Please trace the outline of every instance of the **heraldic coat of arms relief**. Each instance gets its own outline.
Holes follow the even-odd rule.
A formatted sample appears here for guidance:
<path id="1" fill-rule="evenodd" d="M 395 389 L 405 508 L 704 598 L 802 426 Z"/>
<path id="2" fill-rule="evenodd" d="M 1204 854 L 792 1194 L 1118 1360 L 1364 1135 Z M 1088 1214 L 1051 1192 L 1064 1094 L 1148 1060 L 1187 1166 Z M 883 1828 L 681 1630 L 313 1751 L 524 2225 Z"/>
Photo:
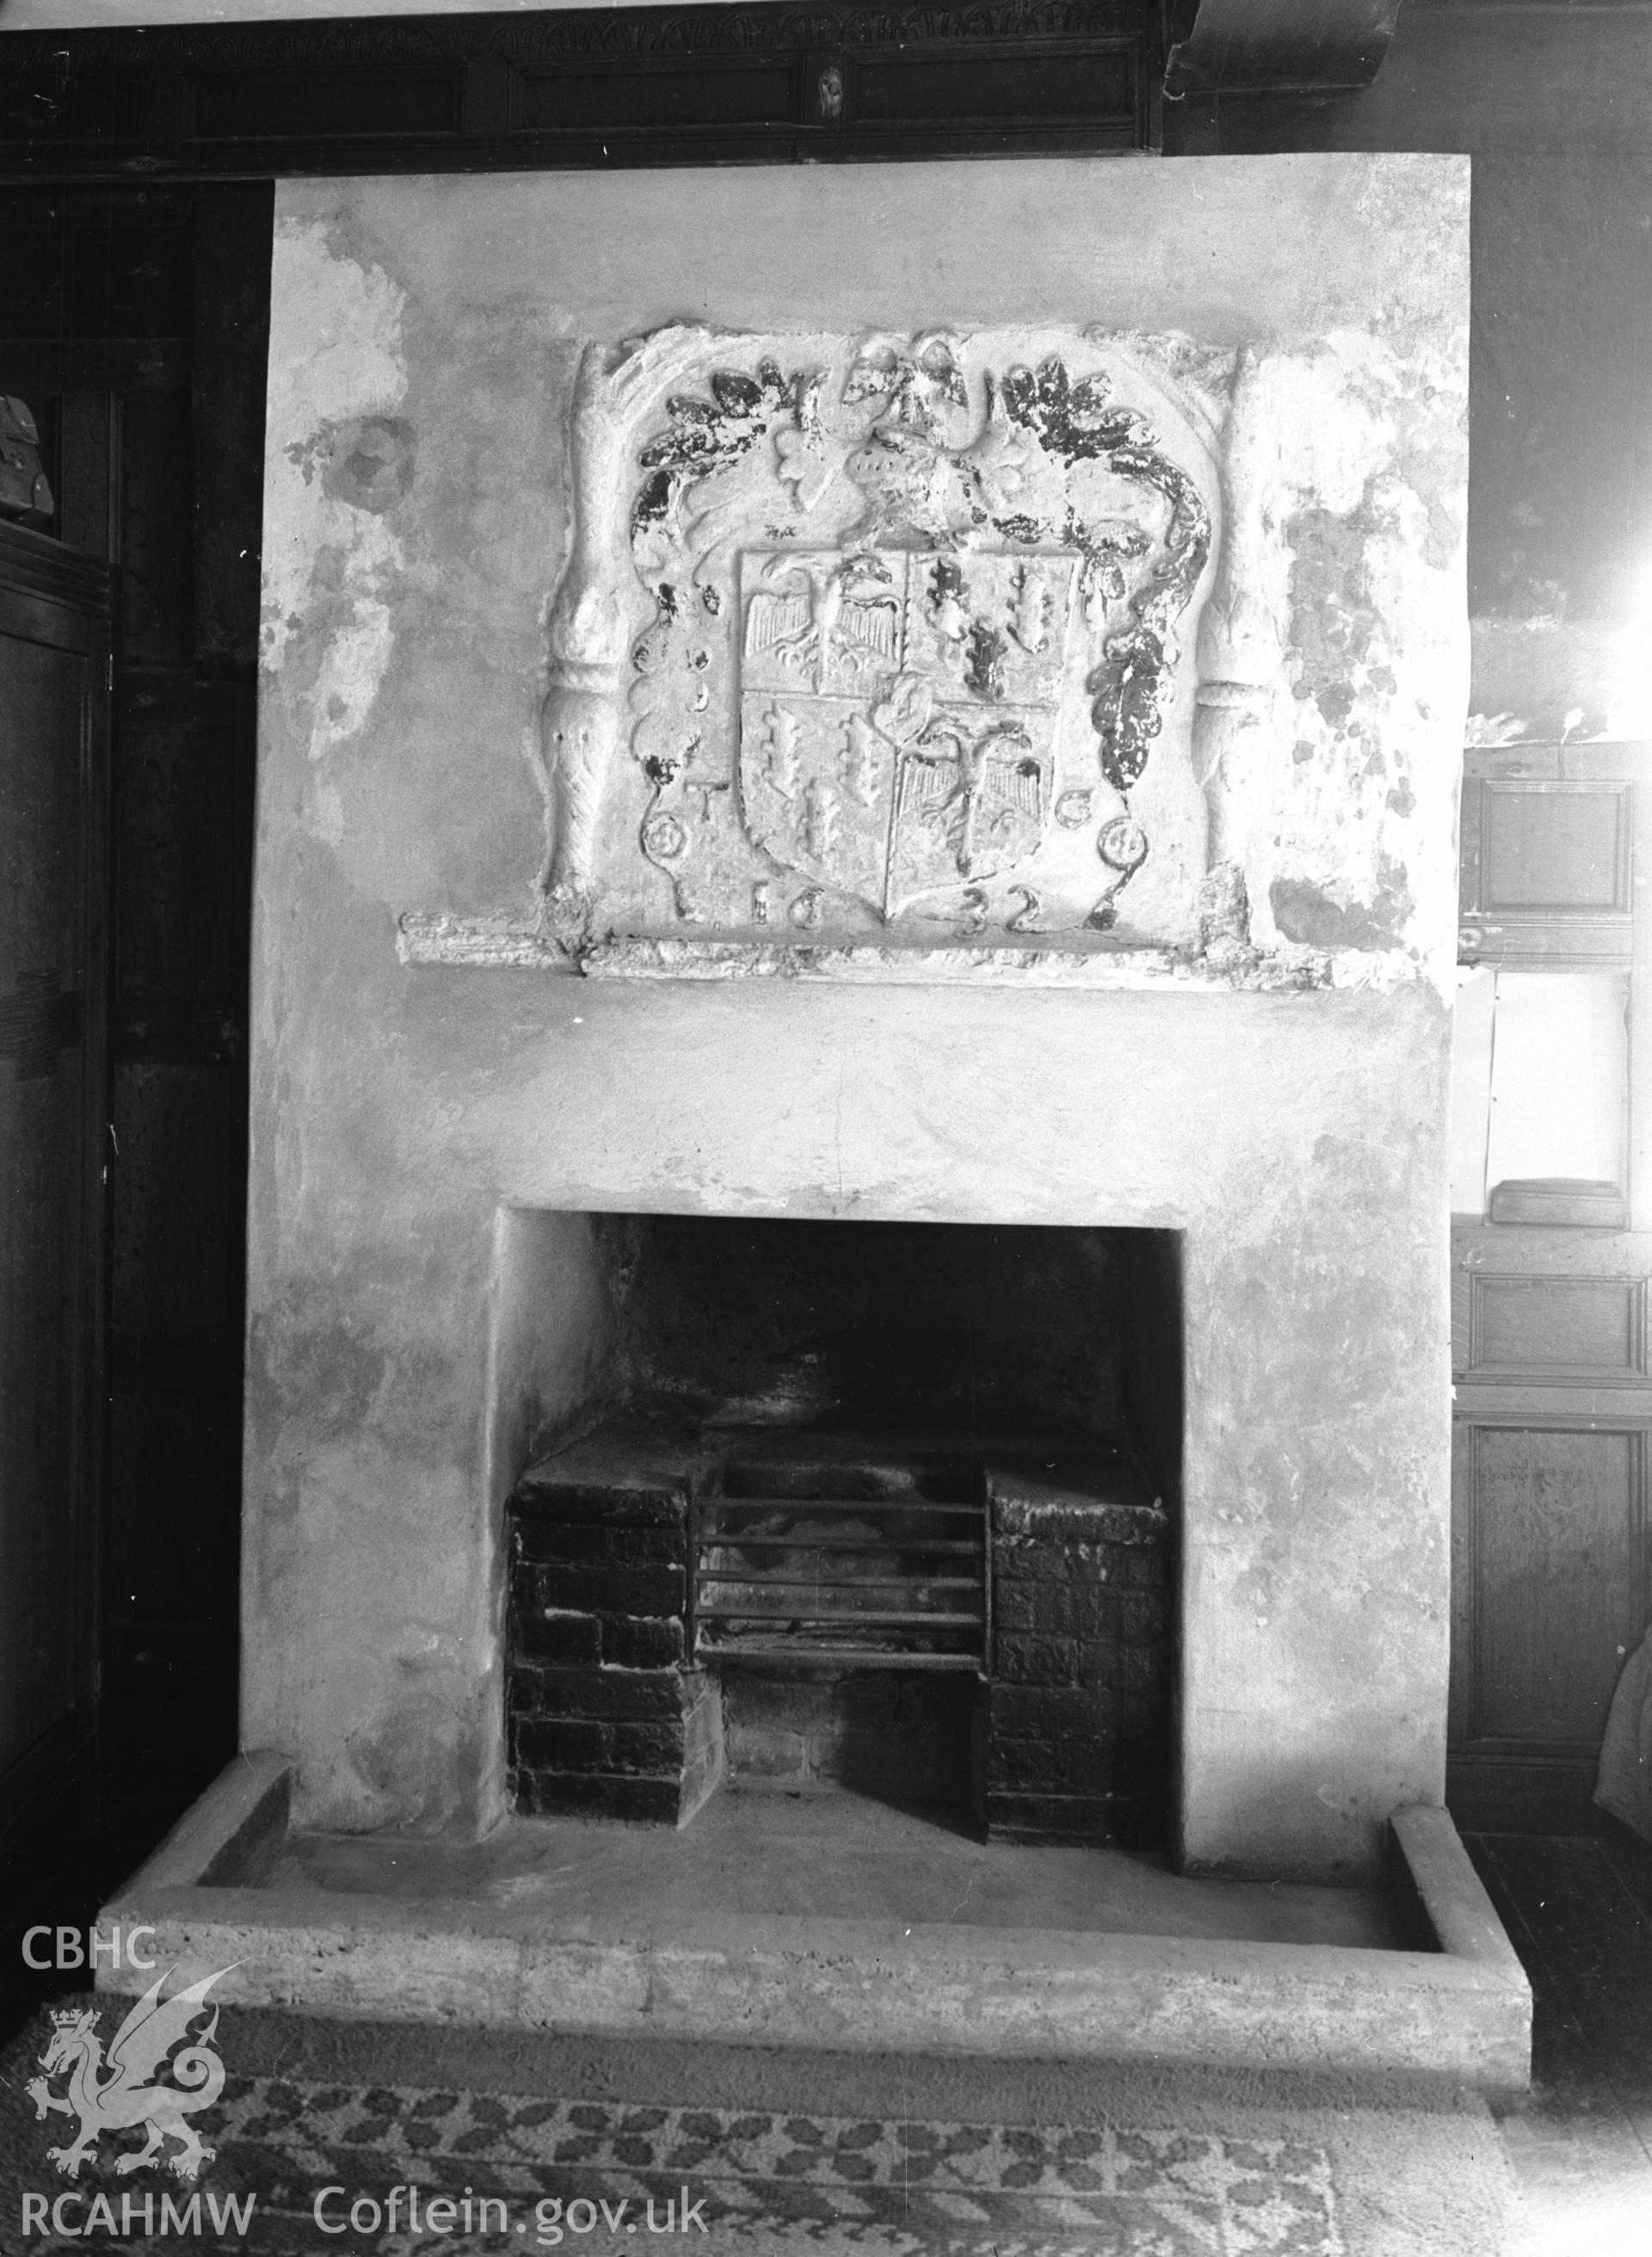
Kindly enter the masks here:
<path id="1" fill-rule="evenodd" d="M 1066 934 L 1086 946 L 1186 932 L 1205 865 L 1204 805 L 1193 770 L 1191 636 L 1218 534 L 1211 421 L 1153 355 L 1069 330 L 865 337 L 751 336 L 681 329 L 583 367 L 575 420 L 577 534 L 553 615 L 547 737 L 557 824 L 552 899 L 575 903 L 587 935 L 926 945 Z M 604 572 L 624 585 L 628 647 L 604 654 L 580 627 L 603 613 Z M 610 722 L 592 696 L 612 683 Z"/>
<path id="2" fill-rule="evenodd" d="M 746 831 L 767 855 L 824 888 L 848 894 L 887 919 L 921 900 L 1013 870 L 1034 856 L 1051 818 L 1064 642 L 1081 560 L 1072 555 L 971 559 L 971 595 L 981 615 L 964 625 L 964 573 L 956 559 L 937 552 L 895 551 L 842 557 L 832 552 L 746 551 L 740 558 L 742 619 L 739 783 Z M 1011 623 L 996 636 L 985 620 Z"/>

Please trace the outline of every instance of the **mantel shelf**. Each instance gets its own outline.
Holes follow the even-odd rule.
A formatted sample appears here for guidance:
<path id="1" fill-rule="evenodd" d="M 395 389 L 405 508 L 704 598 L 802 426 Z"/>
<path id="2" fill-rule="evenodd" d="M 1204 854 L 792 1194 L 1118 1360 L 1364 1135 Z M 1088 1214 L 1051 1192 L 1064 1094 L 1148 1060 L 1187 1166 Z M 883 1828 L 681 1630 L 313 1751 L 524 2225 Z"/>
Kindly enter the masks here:
<path id="1" fill-rule="evenodd" d="M 989 945 L 804 941 L 791 943 L 776 939 L 613 936 L 571 951 L 537 924 L 504 916 L 462 916 L 442 912 L 407 912 L 398 921 L 397 946 L 404 966 L 533 970 L 590 978 L 723 981 L 743 979 L 798 980 L 863 985 L 953 985 L 1071 988 L 1098 991 L 1156 989 L 1296 992 L 1336 987 L 1393 987 L 1425 977 L 1425 968 L 1403 952 L 1325 952 L 1295 946 L 1266 952 L 1224 943 L 1203 953 L 1082 942 L 1063 934 L 1061 947 L 1040 945 L 1035 938 Z"/>

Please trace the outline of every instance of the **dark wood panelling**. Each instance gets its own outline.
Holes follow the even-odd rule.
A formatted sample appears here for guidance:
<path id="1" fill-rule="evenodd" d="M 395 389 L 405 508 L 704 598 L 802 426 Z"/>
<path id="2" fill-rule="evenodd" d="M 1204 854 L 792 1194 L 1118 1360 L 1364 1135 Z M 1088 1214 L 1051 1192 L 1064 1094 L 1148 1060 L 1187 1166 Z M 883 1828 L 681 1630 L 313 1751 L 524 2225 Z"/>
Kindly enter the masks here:
<path id="1" fill-rule="evenodd" d="M 116 785 L 116 831 L 121 845 L 116 866 L 115 940 L 124 1033 L 140 1037 L 146 1015 L 166 1006 L 208 1004 L 233 998 L 238 990 L 245 914 L 237 889 L 237 857 L 223 849 L 236 839 L 244 817 L 232 728 L 183 730 L 167 733 L 133 725 L 129 718 Z"/>
<path id="2" fill-rule="evenodd" d="M 1648 1530 L 1646 1455 L 1652 1439 L 1652 1398 L 1642 1387 L 1639 1400 L 1617 1395 L 1618 1415 L 1577 1389 L 1459 1388 L 1454 1440 L 1453 1616 L 1449 1794 L 1459 1822 L 1559 1832 L 1586 1827 L 1606 1714 L 1624 1660 L 1652 1619 L 1652 1533 Z"/>
<path id="3" fill-rule="evenodd" d="M 955 119 L 1081 121 L 1087 118 L 1130 120 L 1135 107 L 1137 57 L 1127 48 L 1102 47 L 1064 56 L 1061 69 L 1052 69 L 1049 56 L 1001 50 L 952 59 L 928 59 L 920 55 L 866 56 L 853 72 L 857 114 L 866 124 Z"/>
<path id="4" fill-rule="evenodd" d="M 121 419 L 119 395 L 104 386 L 66 388 L 55 400 L 54 456 L 67 485 L 59 490 L 59 534 L 68 546 L 107 562 L 120 552 Z"/>
<path id="5" fill-rule="evenodd" d="M 1479 1275 L 1465 1279 L 1470 1296 L 1470 1334 L 1466 1374 L 1479 1379 L 1627 1381 L 1646 1380 L 1645 1280 L 1638 1278 L 1588 1279 Z"/>
<path id="6" fill-rule="evenodd" d="M 127 395 L 123 405 L 123 456 L 120 495 L 121 656 L 124 667 L 187 669 L 192 658 L 194 591 L 190 500 L 193 438 L 188 391 L 180 386 L 160 393 Z"/>
<path id="7" fill-rule="evenodd" d="M 223 1595 L 237 1583 L 238 1528 L 223 1503 L 239 1487 L 240 1424 L 237 1404 L 227 1390 L 137 1389 L 128 1385 L 116 1397 L 111 1426 L 109 1600 L 103 1651 L 104 1692 L 110 1716 L 104 1732 L 106 1764 L 112 1773 L 128 1771 L 134 1786 L 159 1800 L 144 1742 L 159 1735 L 170 1755 L 180 1736 L 204 1771 L 223 1758 L 226 1714 L 237 1669 L 237 1624 L 224 1610 Z M 158 1507 L 164 1512 L 165 1544 L 156 1542 Z M 180 1635 L 187 1619 L 197 1625 L 193 1635 Z"/>
<path id="8" fill-rule="evenodd" d="M 799 104 L 799 63 L 784 56 L 771 60 L 736 60 L 695 66 L 617 63 L 574 74 L 561 71 L 526 70 L 512 74 L 512 119 L 516 131 L 534 134 L 711 125 L 780 126 L 796 116 Z"/>
<path id="9" fill-rule="evenodd" d="M 1633 942 L 1629 875 L 1634 821 L 1633 786 L 1623 780 L 1538 779 L 1477 775 L 1470 771 L 1462 791 L 1460 961 L 1559 967 L 1627 963 Z"/>
<path id="10" fill-rule="evenodd" d="M 1483 814 L 1481 904 L 1489 914 L 1516 910 L 1624 910 L 1628 908 L 1627 805 L 1629 786 L 1620 784 L 1530 784 L 1488 781 L 1480 786 Z"/>
<path id="11" fill-rule="evenodd" d="M 189 1384 L 238 1368 L 240 1353 L 238 1236 L 245 1195 L 232 1173 L 243 1144 L 233 1079 L 215 1063 L 141 1060 L 119 1055 L 128 1045 L 117 1043 L 109 1113 L 118 1166 L 113 1171 L 115 1251 L 111 1277 L 111 1315 L 118 1387 L 156 1368 Z"/>
<path id="12" fill-rule="evenodd" d="M 187 80 L 185 138 L 189 140 L 242 141 L 259 138 L 355 139 L 369 134 L 447 134 L 459 130 L 462 78 L 454 69 L 412 70 L 370 67 L 327 71 L 226 71 L 197 73 Z"/>
<path id="13" fill-rule="evenodd" d="M 1465 1565 L 1473 1610 L 1461 1746 L 1491 1756 L 1542 1752 L 1593 1760 L 1624 1654 L 1642 1633 L 1648 1602 L 1643 1429 L 1595 1430 L 1511 1426 L 1470 1428 L 1471 1518 Z"/>
<path id="14" fill-rule="evenodd" d="M 117 717 L 123 755 L 116 777 L 116 803 L 122 815 L 116 853 L 116 962 L 122 1001 L 140 1011 L 168 1001 L 239 1000 L 244 990 L 248 905 L 239 877 L 250 867 L 251 820 L 248 685 L 240 680 L 202 681 L 198 673 L 126 667 L 119 678 Z"/>
<path id="15" fill-rule="evenodd" d="M 1149 145 L 1161 43 L 1159 0 L 987 0 L 971 8 L 798 9 L 789 4 L 526 12 L 282 25 L 234 25 L 11 36 L 0 52 L 0 171 L 19 179 L 253 177 L 260 174 L 815 160 L 990 151 L 1126 150 Z"/>
<path id="16" fill-rule="evenodd" d="M 102 1097 L 105 1050 L 106 834 L 110 593 L 108 571 L 44 537 L 0 523 L 0 1850 L 57 1778 L 74 1777 L 90 1746 L 94 1723 L 96 1535 L 102 1470 Z"/>
<path id="17" fill-rule="evenodd" d="M 1599 1831 L 1608 1822 L 1592 1804 L 1595 1772 L 1592 1765 L 1525 1761 L 1502 1763 L 1480 1757 L 1463 1757 L 1454 1751 L 1447 1756 L 1447 1805 L 1461 1831 L 1478 1828 L 1500 1836 L 1582 1836 Z"/>
<path id="18" fill-rule="evenodd" d="M 84 1095 L 73 1044 L 53 1039 L 50 1001 L 84 1000 L 84 967 L 76 959 L 74 909 L 81 795 L 79 754 L 85 656 L 36 641 L 11 628 L 1 643 L 7 755 L 0 782 L 0 885 L 11 905 L 0 951 L 0 1523 L 5 1572 L 0 1578 L 0 1775 L 74 1707 L 77 1690 L 77 1513 L 53 1508 L 67 1481 L 75 1405 L 67 1385 L 73 1348 L 79 1181 L 61 1154 L 76 1147 Z"/>
<path id="19" fill-rule="evenodd" d="M 95 205 L 51 195 L 21 198 L 11 209 L 6 249 L 5 334 L 9 342 L 30 337 L 53 343 L 187 336 L 189 324 L 188 219 L 178 201 L 138 191 L 116 202 L 106 198 Z M 7 58 L 0 46 L 0 70 Z"/>
<path id="20" fill-rule="evenodd" d="M 1646 1082 L 1652 1053 L 1652 923 L 1632 909 L 1652 860 L 1646 747 L 1604 741 L 1472 749 L 1465 756 L 1462 829 L 1463 952 L 1469 959 L 1557 973 L 1604 964 L 1627 973 L 1631 1152 L 1624 1185 L 1502 1185 L 1493 1192 L 1486 1225 L 1453 1227 L 1453 1633 L 1447 1799 L 1459 1823 L 1508 1830 L 1574 1831 L 1596 1822 L 1591 1801 L 1610 1694 L 1652 1616 L 1652 1553 L 1645 1485 L 1652 1416 L 1645 1313 L 1652 1269 L 1652 1107 Z"/>
<path id="21" fill-rule="evenodd" d="M 160 191 L 12 192 L 5 200 L 8 251 L 24 286 L 0 303 L 0 353 L 10 389 L 39 402 L 66 535 L 120 568 L 113 785 L 111 1050 L 99 1087 L 100 1161 L 108 1152 L 109 1223 L 109 1415 L 115 1440 L 105 1497 L 109 1574 L 101 1617 L 100 1754 L 116 1867 L 143 1851 L 235 1748 L 245 1154 L 245 1016 L 264 393 L 272 191 L 269 184 Z"/>
<path id="22" fill-rule="evenodd" d="M 192 226 L 190 400 L 193 441 L 194 619 L 195 673 L 249 681 L 257 664 L 262 556 L 258 536 L 262 508 L 265 376 L 270 325 L 269 248 L 272 222 L 272 192 L 268 183 L 222 187 L 196 199 Z M 221 725 L 226 717 L 219 712 L 209 725 Z"/>

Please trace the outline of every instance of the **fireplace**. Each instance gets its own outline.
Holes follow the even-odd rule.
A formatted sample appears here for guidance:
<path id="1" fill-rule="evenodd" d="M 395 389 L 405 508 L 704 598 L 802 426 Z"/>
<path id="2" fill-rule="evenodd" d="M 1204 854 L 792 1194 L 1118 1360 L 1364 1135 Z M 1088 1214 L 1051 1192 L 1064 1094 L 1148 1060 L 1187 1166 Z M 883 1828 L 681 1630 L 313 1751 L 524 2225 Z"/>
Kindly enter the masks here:
<path id="1" fill-rule="evenodd" d="M 1172 1645 L 1168 1600 L 1180 1447 L 1180 1320 L 1175 1235 L 1149 1231 L 601 1216 L 591 1226 L 611 1302 L 611 1348 L 596 1424 L 525 1473 L 511 1501 L 507 1707 L 512 1801 L 519 1810 L 685 1822 L 717 1790 L 849 1791 L 956 1813 L 1001 1838 L 1145 1843 L 1161 1837 L 1168 1801 Z"/>
<path id="2" fill-rule="evenodd" d="M 1319 1880 L 1372 1876 L 1392 1809 L 1442 1798 L 1449 1603 L 1446 1113 L 1458 755 L 1467 679 L 1463 551 L 1467 166 L 1456 158 L 1333 156 L 282 183 L 279 194 L 268 426 L 251 1215 L 243 1735 L 294 1758 L 301 1826 L 476 1838 L 528 1798 L 652 1782 L 632 1815 L 679 1819 L 717 1779 L 940 1801 L 1032 1834 L 1155 1824 L 1185 1869 Z M 1042 1585 L 1118 1613 L 1107 1633 L 1049 1628 L 1041 1683 L 1013 1676 L 1016 1594 Z M 885 1504 L 895 1606 L 830 1600 L 826 1535 L 870 1540 Z M 819 1658 L 846 1612 L 964 1617 L 851 1668 Z M 594 1572 L 660 1570 L 649 1603 L 563 1603 L 583 1543 Z M 628 1521 L 580 1471 L 629 1422 Z M 653 1711 L 596 1715 L 563 1669 Z M 1042 1528 L 1048 1574 L 1012 1574 Z"/>

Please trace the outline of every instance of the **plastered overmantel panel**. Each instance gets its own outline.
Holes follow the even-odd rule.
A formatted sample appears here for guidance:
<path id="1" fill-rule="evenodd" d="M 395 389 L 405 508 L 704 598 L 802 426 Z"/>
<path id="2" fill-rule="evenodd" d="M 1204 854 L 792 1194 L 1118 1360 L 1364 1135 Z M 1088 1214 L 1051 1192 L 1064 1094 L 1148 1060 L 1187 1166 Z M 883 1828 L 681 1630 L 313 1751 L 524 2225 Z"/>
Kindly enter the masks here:
<path id="1" fill-rule="evenodd" d="M 244 1730 L 299 1757 L 306 1822 L 474 1832 L 501 1808 L 498 1511 L 521 1453 L 575 1409 L 580 1381 L 561 1349 L 597 1305 L 574 1228 L 498 1220 L 596 1209 L 1154 1225 L 1183 1231 L 1186 1368 L 1181 1815 L 1190 1855 L 1230 1870 L 1329 1876 L 1371 1870 L 1388 1808 L 1440 1793 L 1448 1601 L 1444 1108 L 1458 745 L 1466 683 L 1462 579 L 1466 164 L 1455 159 L 924 165 L 737 174 L 285 183 L 279 191 L 269 421 L 253 1079 Z M 681 426 L 669 398 L 714 403 L 716 374 L 844 371 L 868 348 L 916 368 L 939 336 L 966 393 L 953 456 L 992 432 L 985 386 L 1055 361 L 1147 422 L 1211 523 L 1140 775 L 1108 785 L 1090 650 L 1000 661 L 1001 700 L 970 689 L 968 641 L 978 610 L 1006 636 L 1043 607 L 1013 576 L 1031 561 L 1082 638 L 1081 545 L 1065 534 L 950 549 L 933 522 L 872 543 L 898 616 L 860 640 L 935 631 L 943 559 L 985 591 L 917 688 L 843 701 L 886 744 L 872 851 L 812 868 L 775 789 L 770 847 L 731 820 L 706 918 L 688 919 L 644 828 L 688 782 L 648 775 L 655 689 L 695 704 L 693 648 L 661 631 L 660 582 L 688 586 L 702 554 L 692 495 L 681 563 L 632 543 L 644 453 Z M 733 814 L 746 702 L 772 695 L 793 638 L 805 732 L 837 691 L 811 633 L 886 584 L 842 579 L 854 478 L 779 541 L 746 522 L 713 577 L 731 602 L 721 714 Z M 600 661 L 568 648 L 582 382 L 667 338 L 697 341 L 624 431 L 622 629 Z M 1040 774 L 1009 828 L 1015 867 L 964 871 L 944 824 L 941 885 L 887 893 L 901 762 L 950 762 L 979 827 L 992 747 L 923 733 L 1013 705 Z M 556 909 L 569 830 L 554 726 L 576 663 L 618 675 L 611 762 L 567 925 Z M 1123 812 L 1150 840 L 1105 930 L 1086 923 L 1110 881 L 1099 835 Z M 1165 497 L 1125 479 L 1107 511 L 1168 554 Z M 766 881 L 774 941 L 731 921 Z M 762 710 L 751 754 L 755 810 L 770 748 Z M 1008 930 L 1027 884 L 1047 930 Z M 794 923 L 792 902 L 820 886 L 821 925 Z M 1070 833 L 1055 807 L 1075 788 L 1093 800 Z M 666 646 L 663 677 L 634 662 L 651 634 Z"/>

